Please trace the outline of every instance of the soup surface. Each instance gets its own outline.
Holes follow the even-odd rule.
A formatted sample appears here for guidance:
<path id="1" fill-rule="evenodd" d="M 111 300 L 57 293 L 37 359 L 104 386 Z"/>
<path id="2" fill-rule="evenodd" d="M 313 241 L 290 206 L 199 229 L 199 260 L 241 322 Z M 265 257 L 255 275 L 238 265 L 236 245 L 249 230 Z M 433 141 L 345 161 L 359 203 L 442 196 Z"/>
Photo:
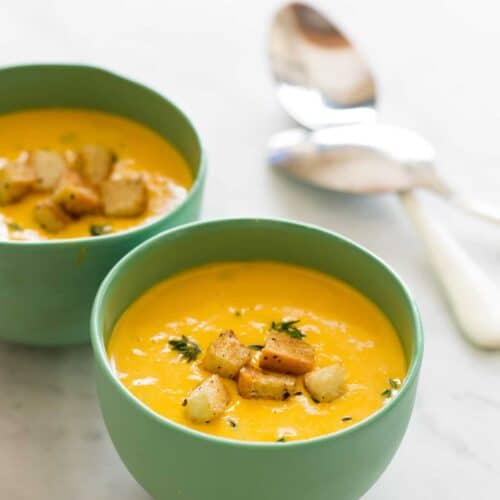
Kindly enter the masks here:
<path id="1" fill-rule="evenodd" d="M 18 200 L 0 205 L 0 239 L 22 240 L 59 239 L 95 236 L 105 233 L 124 230 L 150 221 L 170 211 L 184 199 L 193 181 L 191 172 L 184 158 L 162 137 L 152 130 L 138 123 L 122 117 L 101 112 L 81 109 L 59 109 L 55 108 L 23 111 L 0 116 L 0 156 L 2 163 L 18 161 L 38 150 L 47 151 L 69 158 L 76 157 L 85 145 L 97 145 L 111 151 L 116 166 L 115 171 L 121 170 L 139 175 L 144 182 L 146 199 L 144 209 L 138 214 L 111 217 L 97 210 L 90 213 L 68 214 L 63 227 L 57 227 L 57 231 L 48 231 L 34 219 L 35 206 L 49 197 L 50 193 L 32 190 Z M 93 186 L 97 192 L 99 187 Z"/>
<path id="2" fill-rule="evenodd" d="M 232 439 L 254 441 L 282 441 L 301 440 L 337 431 L 359 422 L 382 407 L 396 393 L 406 373 L 407 365 L 399 338 L 391 323 L 371 301 L 349 286 L 331 277 L 312 270 L 276 262 L 255 261 L 211 264 L 183 272 L 151 288 L 129 307 L 116 324 L 108 345 L 110 363 L 122 384 L 147 406 L 162 416 L 199 431 Z M 207 423 L 193 423 L 186 415 L 186 398 L 196 386 L 211 375 L 202 365 L 208 346 L 222 331 L 231 329 L 243 345 L 262 346 L 273 322 L 292 320 L 300 320 L 293 324 L 304 335 L 303 340 L 315 347 L 315 365 L 319 368 L 341 361 L 345 367 L 346 379 L 342 395 L 331 402 L 315 402 L 304 386 L 303 377 L 298 377 L 296 390 L 284 401 L 242 398 L 235 380 L 222 379 L 231 398 L 222 416 Z M 192 362 L 171 344 L 184 335 L 201 347 L 201 353 Z M 253 350 L 250 365 L 257 365 L 263 351 Z"/>

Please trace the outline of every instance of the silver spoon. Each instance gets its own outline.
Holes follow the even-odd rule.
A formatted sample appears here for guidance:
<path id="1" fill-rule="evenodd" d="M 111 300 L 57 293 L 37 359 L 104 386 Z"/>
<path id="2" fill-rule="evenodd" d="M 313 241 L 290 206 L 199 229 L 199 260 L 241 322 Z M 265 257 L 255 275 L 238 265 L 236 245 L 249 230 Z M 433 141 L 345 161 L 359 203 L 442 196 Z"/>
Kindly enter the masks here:
<path id="1" fill-rule="evenodd" d="M 434 165 L 434 150 L 426 140 L 403 128 L 375 123 L 376 87 L 370 69 L 348 38 L 328 19 L 310 6 L 293 2 L 278 11 L 271 28 L 269 52 L 278 98 L 289 115 L 309 130 L 295 129 L 276 134 L 269 143 L 269 163 L 309 183 L 333 190 L 355 193 L 397 192 L 426 245 L 432 265 L 442 284 L 460 327 L 469 340 L 482 347 L 500 347 L 500 292 L 491 280 L 467 255 L 436 221 L 431 219 L 411 190 L 416 187 L 429 189 L 470 212 L 492 221 L 500 222 L 500 214 L 491 208 L 455 193 L 438 175 Z"/>
<path id="2" fill-rule="evenodd" d="M 293 3 L 282 8 L 275 17 L 270 36 L 270 53 L 271 67 L 276 83 L 277 96 L 284 108 L 299 124 L 317 132 L 308 135 L 305 131 L 286 132 L 276 136 L 271 144 L 271 162 L 288 170 L 308 182 L 335 190 L 359 193 L 402 191 L 415 187 L 428 189 L 472 214 L 500 224 L 500 210 L 456 192 L 439 176 L 434 163 L 434 150 L 426 140 L 414 133 L 399 127 L 375 124 L 376 112 L 376 86 L 369 67 L 348 38 L 322 14 L 305 4 Z M 321 130 L 328 126 L 353 124 L 349 129 Z"/>

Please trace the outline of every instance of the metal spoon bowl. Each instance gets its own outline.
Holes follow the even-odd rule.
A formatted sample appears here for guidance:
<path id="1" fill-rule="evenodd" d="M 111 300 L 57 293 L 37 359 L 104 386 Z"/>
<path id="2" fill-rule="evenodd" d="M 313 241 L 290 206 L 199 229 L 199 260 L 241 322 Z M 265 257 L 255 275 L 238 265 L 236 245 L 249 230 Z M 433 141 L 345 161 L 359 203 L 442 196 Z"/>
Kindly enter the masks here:
<path id="1" fill-rule="evenodd" d="M 269 160 L 272 165 L 283 169 L 305 181 L 335 190 L 372 193 L 382 191 L 399 192 L 418 187 L 427 189 L 453 203 L 461 209 L 491 222 L 500 223 L 500 210 L 455 191 L 439 175 L 435 167 L 433 147 L 423 138 L 399 127 L 376 125 L 376 84 L 368 65 L 347 36 L 324 15 L 304 3 L 291 3 L 278 11 L 272 23 L 269 40 L 269 55 L 271 71 L 275 80 L 277 97 L 287 113 L 301 125 L 313 131 L 335 126 L 335 130 L 300 134 L 287 132 L 274 136 L 269 145 Z M 353 167 L 353 151 L 347 162 L 350 166 L 346 175 L 345 150 L 363 148 L 362 154 L 356 153 L 358 163 L 362 163 L 364 168 Z M 340 130 L 338 125 L 356 124 Z"/>
<path id="2" fill-rule="evenodd" d="M 358 123 L 375 119 L 375 86 L 370 69 L 347 37 L 323 15 L 307 5 L 299 3 L 293 3 L 284 7 L 276 14 L 271 28 L 269 51 L 272 71 L 276 82 L 277 95 L 283 106 L 298 123 L 312 129 L 339 124 Z"/>
<path id="3" fill-rule="evenodd" d="M 361 194 L 405 191 L 416 186 L 427 187 L 432 186 L 435 180 L 434 176 L 429 174 L 434 158 L 434 151 L 430 144 L 419 136 L 405 129 L 389 125 L 371 124 L 359 124 L 318 130 L 312 133 L 308 132 L 303 129 L 296 129 L 277 134 L 269 142 L 269 160 L 270 164 L 291 174 L 310 184 L 337 191 Z"/>

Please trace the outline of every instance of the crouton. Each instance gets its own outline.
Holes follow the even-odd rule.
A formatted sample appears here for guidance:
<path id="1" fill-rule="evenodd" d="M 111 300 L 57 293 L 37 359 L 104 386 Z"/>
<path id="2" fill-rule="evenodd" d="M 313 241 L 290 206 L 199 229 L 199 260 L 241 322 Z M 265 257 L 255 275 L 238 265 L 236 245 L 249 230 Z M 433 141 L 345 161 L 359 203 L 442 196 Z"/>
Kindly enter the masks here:
<path id="1" fill-rule="evenodd" d="M 33 216 L 37 223 L 44 229 L 49 232 L 54 233 L 58 232 L 71 222 L 71 218 L 67 215 L 59 205 L 50 199 L 46 199 L 38 202 L 35 206 L 33 212 Z"/>
<path id="2" fill-rule="evenodd" d="M 101 190 L 104 212 L 106 216 L 125 217 L 131 217 L 140 215 L 145 211 L 147 204 L 147 192 L 144 179 L 140 176 L 134 176 L 108 180 L 102 183 Z"/>
<path id="3" fill-rule="evenodd" d="M 49 191 L 54 189 L 59 182 L 67 166 L 64 156 L 57 152 L 39 149 L 41 150 L 35 150 L 30 153 L 28 161 L 34 172 L 35 178 L 35 182 L 34 189 L 42 191 Z"/>
<path id="4" fill-rule="evenodd" d="M 184 403 L 187 417 L 192 421 L 196 423 L 207 423 L 221 415 L 229 403 L 230 397 L 228 392 L 221 378 L 217 375 L 212 375 L 195 388 L 186 399 Z"/>
<path id="5" fill-rule="evenodd" d="M 24 196 L 32 189 L 35 182 L 35 177 L 32 168 L 23 163 L 16 162 L 12 162 L 0 167 L 0 204 L 5 204 L 12 203 L 19 200 Z"/>
<path id="6" fill-rule="evenodd" d="M 77 172 L 70 170 L 64 173 L 53 196 L 54 201 L 60 205 L 67 213 L 77 216 L 96 212 L 100 205 L 100 200 L 98 194 L 91 188 L 85 185 L 81 177 Z"/>
<path id="7" fill-rule="evenodd" d="M 282 373 L 290 373 L 300 375 L 312 370 L 314 364 L 315 352 L 314 347 L 302 340 L 293 338 L 285 333 L 273 332 L 268 335 L 264 348 L 262 350 L 259 364 L 261 368 Z"/>
<path id="8" fill-rule="evenodd" d="M 296 384 L 296 378 L 290 375 L 271 373 L 266 373 L 250 366 L 245 366 L 239 371 L 238 382 L 238 390 L 241 396 L 248 399 L 262 399 L 285 400 L 294 392 Z"/>
<path id="9" fill-rule="evenodd" d="M 60 188 L 67 185 L 73 185 L 84 186 L 85 184 L 84 180 L 80 173 L 76 170 L 71 168 L 64 171 L 56 188 Z"/>
<path id="10" fill-rule="evenodd" d="M 81 173 L 85 180 L 94 185 L 97 185 L 108 179 L 111 173 L 113 165 L 116 159 L 115 155 L 110 149 L 97 145 L 88 144 L 81 148 L 79 155 L 78 165 Z"/>
<path id="11" fill-rule="evenodd" d="M 250 348 L 242 345 L 232 330 L 227 330 L 220 334 L 218 338 L 211 343 L 206 352 L 203 362 L 203 367 L 210 372 L 215 373 L 227 378 L 235 378 L 241 368 L 249 361 L 251 354 Z"/>
<path id="12" fill-rule="evenodd" d="M 315 401 L 320 402 L 330 402 L 337 398 L 343 393 L 346 376 L 345 369 L 341 363 L 337 363 L 326 367 L 320 368 L 306 374 L 304 378 L 304 384 L 307 390 Z"/>

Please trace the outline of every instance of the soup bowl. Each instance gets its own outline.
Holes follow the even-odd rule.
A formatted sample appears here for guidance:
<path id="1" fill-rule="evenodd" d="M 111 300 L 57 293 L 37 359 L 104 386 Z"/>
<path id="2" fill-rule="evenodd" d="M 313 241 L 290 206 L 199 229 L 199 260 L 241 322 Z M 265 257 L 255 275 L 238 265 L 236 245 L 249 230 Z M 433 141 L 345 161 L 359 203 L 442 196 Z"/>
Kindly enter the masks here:
<path id="1" fill-rule="evenodd" d="M 92 303 L 99 285 L 112 266 L 131 249 L 152 236 L 168 228 L 195 220 L 199 213 L 205 174 L 205 158 L 198 134 L 189 119 L 171 102 L 156 92 L 120 76 L 95 67 L 72 65 L 31 65 L 0 69 L 0 114 L 28 109 L 45 108 L 82 108 L 102 111 L 122 116 L 147 126 L 169 141 L 185 159 L 193 175 L 194 183 L 185 200 L 174 210 L 147 224 L 105 236 L 32 242 L 0 241 L 0 339 L 30 345 L 57 346 L 89 342 L 88 325 Z"/>
<path id="2" fill-rule="evenodd" d="M 372 485 L 388 465 L 403 437 L 412 412 L 423 349 L 422 330 L 416 306 L 403 283 L 389 267 L 371 253 L 339 235 L 310 226 L 278 220 L 236 219 L 197 223 L 174 229 L 157 236 L 135 249 L 117 264 L 103 282 L 96 297 L 91 318 L 91 338 L 97 366 L 97 389 L 102 412 L 109 433 L 118 453 L 133 476 L 156 499 L 186 498 L 192 500 L 250 499 L 325 500 L 357 499 Z M 109 362 L 106 349 L 115 324 L 130 304 L 153 285 L 181 271 L 207 263 L 236 260 L 240 261 L 263 260 L 280 261 L 318 270 L 346 282 L 370 299 L 383 311 L 398 332 L 408 363 L 408 372 L 399 393 L 380 410 L 361 422 L 339 432 L 307 440 L 281 443 L 243 442 L 211 436 L 183 426 L 159 416 L 129 393 L 115 375 Z"/>

